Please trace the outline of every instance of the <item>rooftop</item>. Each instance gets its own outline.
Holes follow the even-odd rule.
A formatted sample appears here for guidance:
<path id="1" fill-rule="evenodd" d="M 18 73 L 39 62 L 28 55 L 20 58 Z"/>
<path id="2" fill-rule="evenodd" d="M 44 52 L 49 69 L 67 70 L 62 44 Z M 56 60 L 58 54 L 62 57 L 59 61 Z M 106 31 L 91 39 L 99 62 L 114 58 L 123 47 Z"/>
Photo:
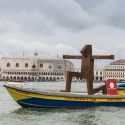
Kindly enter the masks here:
<path id="1" fill-rule="evenodd" d="M 117 60 L 109 64 L 112 65 L 125 65 L 125 59 L 119 59 L 121 60 Z"/>

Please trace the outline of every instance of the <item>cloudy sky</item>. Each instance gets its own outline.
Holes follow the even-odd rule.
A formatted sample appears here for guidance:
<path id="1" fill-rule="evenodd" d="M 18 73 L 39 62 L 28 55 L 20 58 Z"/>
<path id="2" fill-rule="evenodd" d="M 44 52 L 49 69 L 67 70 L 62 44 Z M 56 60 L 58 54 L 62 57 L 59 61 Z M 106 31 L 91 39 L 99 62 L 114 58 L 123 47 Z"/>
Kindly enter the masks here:
<path id="1" fill-rule="evenodd" d="M 40 56 L 43 57 L 48 55 L 53 57 L 58 54 L 60 57 L 64 54 L 79 54 L 79 50 L 86 44 L 93 44 L 93 50 L 95 54 L 116 54 L 116 59 L 125 58 L 125 0 L 0 0 L 0 57 L 7 56 L 20 56 L 24 52 L 25 56 L 33 55 L 33 51 L 37 50 Z"/>

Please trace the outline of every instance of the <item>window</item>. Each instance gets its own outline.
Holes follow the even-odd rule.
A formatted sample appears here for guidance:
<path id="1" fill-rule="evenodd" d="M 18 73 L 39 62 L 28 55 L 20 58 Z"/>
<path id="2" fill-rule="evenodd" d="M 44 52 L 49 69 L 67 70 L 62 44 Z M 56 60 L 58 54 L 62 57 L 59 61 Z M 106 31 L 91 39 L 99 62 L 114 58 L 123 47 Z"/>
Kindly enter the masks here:
<path id="1" fill-rule="evenodd" d="M 42 62 L 40 65 L 40 68 L 44 67 L 43 66 Z"/>
<path id="2" fill-rule="evenodd" d="M 35 64 L 34 66 L 33 64 L 32 68 L 36 68 Z"/>
<path id="3" fill-rule="evenodd" d="M 96 81 L 98 81 L 98 77 L 96 77 Z"/>
<path id="4" fill-rule="evenodd" d="M 49 65 L 49 69 L 52 69 L 52 67 L 53 66 Z"/>
<path id="5" fill-rule="evenodd" d="M 7 67 L 10 67 L 10 63 L 7 63 Z"/>
<path id="6" fill-rule="evenodd" d="M 58 69 L 61 69 L 61 66 L 58 66 Z"/>
<path id="7" fill-rule="evenodd" d="M 19 67 L 19 63 L 16 63 L 16 67 Z"/>
<path id="8" fill-rule="evenodd" d="M 28 67 L 28 63 L 25 63 L 25 67 Z"/>

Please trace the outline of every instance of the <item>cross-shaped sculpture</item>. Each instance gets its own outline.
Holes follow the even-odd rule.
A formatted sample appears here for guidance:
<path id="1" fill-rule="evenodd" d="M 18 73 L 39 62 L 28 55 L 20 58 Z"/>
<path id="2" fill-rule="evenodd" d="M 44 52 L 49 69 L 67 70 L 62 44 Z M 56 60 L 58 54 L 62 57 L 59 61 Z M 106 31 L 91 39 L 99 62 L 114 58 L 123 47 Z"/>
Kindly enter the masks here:
<path id="1" fill-rule="evenodd" d="M 82 60 L 81 65 L 81 72 L 72 72 L 68 71 L 67 73 L 66 82 L 66 90 L 64 91 L 69 92 L 71 91 L 71 86 L 72 78 L 74 77 L 82 79 L 86 79 L 87 85 L 87 90 L 89 95 L 96 93 L 101 90 L 103 90 L 103 93 L 106 93 L 105 85 L 101 86 L 97 88 L 93 88 L 94 71 L 94 59 L 114 59 L 114 55 L 92 55 L 92 45 L 85 45 L 80 52 L 81 52 L 82 55 L 75 56 L 67 55 L 63 55 L 63 58 L 66 59 L 80 59 Z"/>

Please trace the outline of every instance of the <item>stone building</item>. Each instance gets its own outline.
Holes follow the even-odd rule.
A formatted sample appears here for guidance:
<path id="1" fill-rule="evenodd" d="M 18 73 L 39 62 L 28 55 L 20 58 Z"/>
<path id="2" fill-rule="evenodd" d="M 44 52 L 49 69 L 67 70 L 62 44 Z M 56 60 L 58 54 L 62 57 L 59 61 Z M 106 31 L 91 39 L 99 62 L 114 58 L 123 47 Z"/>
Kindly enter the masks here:
<path id="1" fill-rule="evenodd" d="M 28 58 L 22 57 L 18 58 L 8 57 L 4 57 L 2 58 L 1 75 L 1 79 L 4 80 L 17 80 L 34 81 L 34 80 L 41 81 L 64 81 L 66 76 L 66 71 L 74 71 L 74 65 L 70 61 L 61 59 L 39 59 L 35 57 L 33 58 Z"/>
<path id="2" fill-rule="evenodd" d="M 104 69 L 100 68 L 94 67 L 94 80 L 95 82 L 99 82 L 104 81 L 104 73 L 103 75 Z"/>
<path id="3" fill-rule="evenodd" d="M 108 65 L 105 66 L 104 73 L 104 78 L 105 80 L 110 79 L 117 79 L 119 81 L 125 81 L 125 59 L 120 59 L 122 60 L 118 60 L 113 62 Z"/>

